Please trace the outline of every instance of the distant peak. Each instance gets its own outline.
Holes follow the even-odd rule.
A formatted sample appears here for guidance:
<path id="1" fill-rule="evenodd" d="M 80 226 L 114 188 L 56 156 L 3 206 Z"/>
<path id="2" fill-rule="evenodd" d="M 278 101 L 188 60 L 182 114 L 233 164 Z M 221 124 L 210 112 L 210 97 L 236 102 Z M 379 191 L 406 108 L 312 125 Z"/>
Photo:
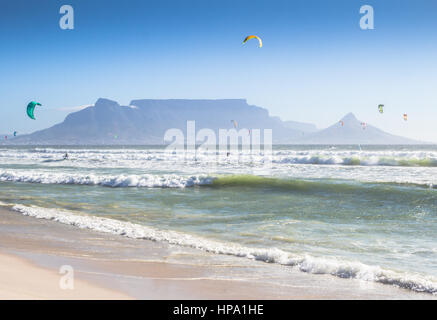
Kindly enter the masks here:
<path id="1" fill-rule="evenodd" d="M 96 107 L 111 107 L 115 106 L 116 107 L 121 106 L 115 101 L 104 98 L 100 98 L 96 101 L 95 106 Z"/>
<path id="2" fill-rule="evenodd" d="M 351 112 L 347 114 L 342 118 L 342 121 L 358 121 L 358 120 L 352 112 Z"/>

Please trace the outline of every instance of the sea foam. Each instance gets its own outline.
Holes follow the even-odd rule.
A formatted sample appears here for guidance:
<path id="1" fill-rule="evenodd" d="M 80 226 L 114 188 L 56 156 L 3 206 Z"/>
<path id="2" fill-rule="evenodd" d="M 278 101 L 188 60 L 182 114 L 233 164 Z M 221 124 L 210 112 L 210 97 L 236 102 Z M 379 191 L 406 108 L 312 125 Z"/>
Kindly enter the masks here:
<path id="1" fill-rule="evenodd" d="M 22 182 L 48 184 L 65 184 L 88 185 L 98 185 L 108 187 L 137 187 L 160 188 L 182 188 L 205 184 L 211 184 L 214 179 L 206 175 L 197 175 L 185 176 L 166 174 L 168 175 L 155 175 L 151 174 L 133 175 L 104 175 L 76 173 L 56 172 L 44 172 L 38 171 L 34 172 L 28 171 L 20 171 L 10 170 L 8 171 L 0 171 L 0 181 L 5 182 Z"/>
<path id="2" fill-rule="evenodd" d="M 166 242 L 170 244 L 190 247 L 217 254 L 224 254 L 271 263 L 276 263 L 297 268 L 301 271 L 314 274 L 328 274 L 342 278 L 349 278 L 388 284 L 418 292 L 437 294 L 437 278 L 426 276 L 416 273 L 399 272 L 382 268 L 378 266 L 371 266 L 358 262 L 331 258 L 315 257 L 308 255 L 293 254 L 276 248 L 250 248 L 239 245 L 212 240 L 176 231 L 165 231 L 142 225 L 107 218 L 92 216 L 70 212 L 32 206 L 14 205 L 12 209 L 24 215 L 42 219 L 50 220 L 84 229 L 88 229 L 132 238 Z"/>

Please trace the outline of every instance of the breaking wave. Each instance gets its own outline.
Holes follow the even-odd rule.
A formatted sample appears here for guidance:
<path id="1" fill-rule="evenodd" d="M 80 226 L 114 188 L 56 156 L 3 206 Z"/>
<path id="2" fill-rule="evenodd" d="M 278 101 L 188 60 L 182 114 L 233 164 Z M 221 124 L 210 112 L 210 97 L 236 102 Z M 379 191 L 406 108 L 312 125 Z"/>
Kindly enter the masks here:
<path id="1" fill-rule="evenodd" d="M 118 188 L 136 187 L 143 188 L 182 188 L 200 186 L 207 186 L 211 188 L 241 187 L 250 188 L 267 188 L 279 190 L 285 190 L 306 192 L 376 192 L 398 192 L 394 189 L 387 189 L 388 186 L 405 186 L 432 189 L 436 189 L 437 185 L 431 183 L 401 182 L 372 182 L 348 180 L 333 181 L 332 179 L 300 179 L 269 177 L 243 174 L 223 175 L 215 175 L 215 176 L 203 174 L 197 175 L 189 175 L 167 174 L 158 175 L 154 174 L 131 174 L 109 175 L 89 173 L 50 172 L 46 171 L 14 170 L 0 170 L 0 182 L 15 182 L 49 184 L 85 185 Z"/>
<path id="2" fill-rule="evenodd" d="M 273 160 L 273 163 L 286 164 L 304 164 L 327 165 L 365 166 L 389 166 L 412 167 L 437 167 L 437 158 L 403 158 L 380 156 L 348 156 L 344 157 L 338 156 L 310 156 L 298 157 L 292 156 L 294 157 L 284 157 L 278 160 Z"/>
<path id="3" fill-rule="evenodd" d="M 328 165 L 355 166 L 380 166 L 403 167 L 437 167 L 437 151 L 373 151 L 339 150 L 332 149 L 328 150 L 312 150 L 308 151 L 288 150 L 274 150 L 271 156 L 260 152 L 251 153 L 246 151 L 239 151 L 230 157 L 244 163 L 262 163 L 267 159 L 271 159 L 273 163 L 278 165 L 285 164 Z M 229 159 L 225 157 L 218 159 L 219 152 L 215 149 L 210 151 L 200 150 L 196 152 L 178 153 L 163 149 L 105 148 L 99 149 L 88 148 L 80 149 L 48 148 L 33 148 L 25 150 L 4 149 L 0 154 L 0 161 L 28 161 L 45 163 L 59 161 L 67 151 L 71 157 L 68 166 L 82 166 L 98 160 L 103 165 L 113 165 L 121 163 L 140 166 L 147 162 L 169 162 L 185 160 L 194 161 L 217 161 L 226 163 Z"/>
<path id="4" fill-rule="evenodd" d="M 89 229 L 101 232 L 119 235 L 131 238 L 166 242 L 170 244 L 185 246 L 218 254 L 230 255 L 271 263 L 276 263 L 297 268 L 301 271 L 314 274 L 328 274 L 342 278 L 350 278 L 387 284 L 419 292 L 437 294 L 437 278 L 430 276 L 426 276 L 416 273 L 399 272 L 382 268 L 378 266 L 371 266 L 358 262 L 329 258 L 315 257 L 308 255 L 298 255 L 275 248 L 251 248 L 238 245 L 211 240 L 175 231 L 164 231 L 142 225 L 111 219 L 93 216 L 81 215 L 70 212 L 37 207 L 30 207 L 22 205 L 15 205 L 12 209 L 24 215 L 42 219 L 50 220 L 84 229 Z"/>
<path id="5" fill-rule="evenodd" d="M 0 181 L 5 182 L 19 182 L 49 184 L 64 184 L 87 185 L 96 185 L 108 187 L 137 187 L 160 188 L 181 188 L 190 187 L 196 185 L 208 184 L 212 183 L 213 178 L 205 175 L 182 176 L 176 175 L 155 175 L 151 174 L 135 175 L 107 175 L 64 173 L 40 172 L 35 172 L 25 171 L 19 172 L 13 170 L 9 171 L 0 171 Z"/>
<path id="6" fill-rule="evenodd" d="M 372 182 L 368 181 L 357 182 L 352 180 L 348 181 L 344 180 L 320 179 L 304 180 L 306 179 L 293 179 L 269 177 L 250 175 L 228 175 L 214 178 L 207 185 L 213 187 L 258 187 L 278 189 L 286 189 L 299 191 L 303 191 L 307 190 L 316 192 L 317 191 L 326 191 L 341 192 L 368 189 L 378 192 L 378 188 L 384 189 L 379 191 L 388 192 L 386 186 L 411 186 L 432 189 L 437 188 L 437 186 L 429 183 L 397 182 Z"/>

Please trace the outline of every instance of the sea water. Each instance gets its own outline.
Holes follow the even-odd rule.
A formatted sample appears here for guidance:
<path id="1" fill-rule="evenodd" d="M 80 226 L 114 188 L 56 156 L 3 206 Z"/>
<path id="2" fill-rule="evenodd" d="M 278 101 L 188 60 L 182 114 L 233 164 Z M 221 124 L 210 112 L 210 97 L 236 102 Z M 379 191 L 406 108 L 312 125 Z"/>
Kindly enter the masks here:
<path id="1" fill-rule="evenodd" d="M 274 146 L 272 154 L 235 152 L 227 157 L 219 156 L 215 150 L 203 150 L 187 155 L 178 154 L 157 146 L 77 147 L 66 146 L 44 147 L 0 147 L 0 200 L 2 205 L 9 206 L 19 213 L 35 217 L 49 219 L 79 227 L 136 238 L 140 241 L 155 240 L 215 253 L 285 265 L 305 272 L 384 283 L 422 292 L 437 293 L 437 146 L 354 146 Z M 66 151 L 69 155 L 68 160 L 62 160 Z M 272 164 L 266 169 L 266 161 Z"/>

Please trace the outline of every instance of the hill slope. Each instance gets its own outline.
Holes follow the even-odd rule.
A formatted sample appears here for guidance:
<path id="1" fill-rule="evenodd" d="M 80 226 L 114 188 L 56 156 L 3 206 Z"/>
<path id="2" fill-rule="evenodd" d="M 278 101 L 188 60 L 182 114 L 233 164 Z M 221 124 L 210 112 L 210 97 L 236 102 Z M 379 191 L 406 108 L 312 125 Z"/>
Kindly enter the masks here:
<path id="1" fill-rule="evenodd" d="M 327 128 L 311 134 L 299 139 L 298 142 L 304 144 L 418 144 L 422 142 L 390 134 L 368 124 L 362 126 L 362 121 L 358 120 L 351 112 L 340 120 L 343 121 L 343 125 L 339 122 L 334 124 Z"/>

